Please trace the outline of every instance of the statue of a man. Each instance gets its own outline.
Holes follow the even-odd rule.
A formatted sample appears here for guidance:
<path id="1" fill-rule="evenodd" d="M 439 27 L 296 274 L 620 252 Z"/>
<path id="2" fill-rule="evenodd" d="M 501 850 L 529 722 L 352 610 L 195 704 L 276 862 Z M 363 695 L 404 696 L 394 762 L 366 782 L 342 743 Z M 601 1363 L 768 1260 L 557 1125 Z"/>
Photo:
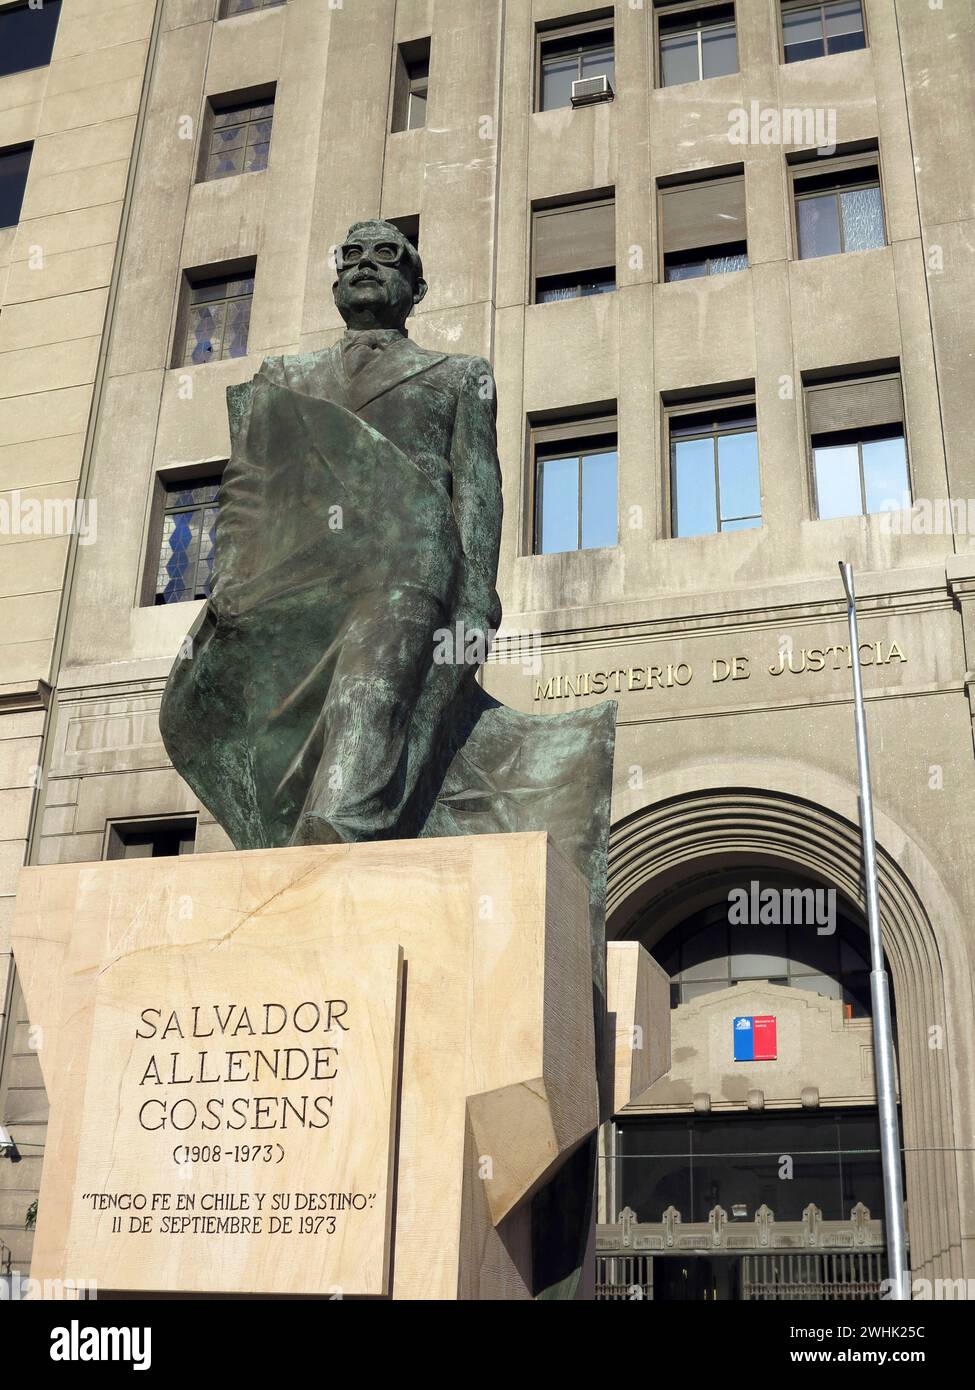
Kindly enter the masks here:
<path id="1" fill-rule="evenodd" d="M 162 709 L 162 730 L 175 764 L 184 772 L 214 756 L 207 727 L 224 747 L 222 773 L 233 781 L 237 843 L 304 844 L 416 835 L 425 821 L 447 733 L 469 697 L 476 666 L 463 659 L 501 620 L 495 585 L 502 514 L 494 380 L 486 360 L 423 350 L 407 338 L 406 320 L 427 289 L 418 252 L 394 224 L 373 220 L 353 225 L 338 255 L 333 297 L 348 329 L 336 346 L 312 354 L 266 359 L 254 383 L 229 391 L 234 451 L 222 484 L 213 594 L 187 659 L 177 665 Z M 435 633 L 464 633 L 447 661 Z"/>
<path id="2" fill-rule="evenodd" d="M 546 831 L 583 875 L 589 890 L 597 1065 L 604 1054 L 605 986 L 604 910 L 616 704 L 594 703 L 551 717 L 522 714 L 489 697 L 474 679 L 490 634 L 501 622 L 496 580 L 502 513 L 494 380 L 486 360 L 420 349 L 407 338 L 405 321 L 426 290 L 419 254 L 394 225 L 373 220 L 353 225 L 341 250 L 334 297 L 348 330 L 335 346 L 311 354 L 266 358 L 253 382 L 228 389 L 232 453 L 221 487 L 213 591 L 173 667 L 160 712 L 160 730 L 173 763 L 240 849 L 375 839 Z M 590 1225 L 594 1149 L 585 1144 L 536 1198 L 538 1230 L 545 1232 L 534 1267 L 540 1291 L 575 1289 Z"/>

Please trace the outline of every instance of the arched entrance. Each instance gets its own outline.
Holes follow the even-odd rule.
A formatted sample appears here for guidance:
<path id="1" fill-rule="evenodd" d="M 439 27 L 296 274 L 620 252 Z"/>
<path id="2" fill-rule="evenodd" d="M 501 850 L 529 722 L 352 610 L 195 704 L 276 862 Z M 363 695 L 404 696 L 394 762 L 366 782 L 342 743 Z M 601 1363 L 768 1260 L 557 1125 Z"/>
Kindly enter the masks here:
<path id="1" fill-rule="evenodd" d="M 734 788 L 727 784 L 693 789 L 631 812 L 615 828 L 611 842 L 607 927 L 609 939 L 639 939 L 651 949 L 663 943 L 668 934 L 716 901 L 732 876 L 743 880 L 761 873 L 834 891 L 853 928 L 862 918 L 859 835 L 855 799 L 845 786 L 818 787 L 849 815 L 778 789 Z M 968 964 L 957 950 L 953 908 L 919 849 L 881 815 L 878 819 L 880 894 L 885 947 L 897 1009 L 897 1039 L 913 1277 L 957 1279 L 964 1271 L 960 1216 L 964 1201 L 970 1201 L 971 1165 L 957 1140 L 952 1108 L 971 1103 L 950 1044 L 950 1014 L 962 1000 L 949 998 L 946 983 L 953 951 L 963 986 Z M 694 1116 L 694 1094 L 674 1099 L 670 1112 Z M 938 913 L 936 931 L 921 895 Z M 726 988 L 736 989 L 730 961 Z"/>

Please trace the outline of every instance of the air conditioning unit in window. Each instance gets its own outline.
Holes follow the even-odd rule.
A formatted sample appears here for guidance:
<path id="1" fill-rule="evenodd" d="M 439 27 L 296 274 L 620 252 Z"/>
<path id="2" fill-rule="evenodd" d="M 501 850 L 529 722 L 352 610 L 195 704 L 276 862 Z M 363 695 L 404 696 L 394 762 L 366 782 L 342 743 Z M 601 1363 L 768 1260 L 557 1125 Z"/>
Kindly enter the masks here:
<path id="1" fill-rule="evenodd" d="M 604 74 L 599 76 L 574 80 L 572 84 L 571 95 L 571 103 L 573 107 L 580 106 L 602 101 L 613 100 L 615 94 L 608 77 Z"/>

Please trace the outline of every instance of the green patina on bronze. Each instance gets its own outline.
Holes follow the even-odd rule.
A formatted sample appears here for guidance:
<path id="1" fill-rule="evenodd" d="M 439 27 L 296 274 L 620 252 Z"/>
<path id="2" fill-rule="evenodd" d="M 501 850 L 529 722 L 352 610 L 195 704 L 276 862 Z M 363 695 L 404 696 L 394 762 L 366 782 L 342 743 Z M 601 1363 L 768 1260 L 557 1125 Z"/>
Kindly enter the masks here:
<path id="1" fill-rule="evenodd" d="M 160 712 L 161 734 L 174 765 L 240 849 L 392 838 L 547 830 L 589 884 L 597 1046 L 605 1013 L 604 912 L 615 718 L 613 701 L 553 717 L 523 715 L 490 698 L 476 682 L 476 660 L 437 661 L 445 631 L 464 635 L 462 658 L 498 627 L 501 613 L 496 584 L 502 513 L 494 379 L 486 360 L 423 350 L 405 334 L 405 319 L 426 291 L 418 255 L 392 225 L 375 221 L 352 228 L 333 293 L 349 329 L 341 343 L 317 353 L 265 359 L 254 381 L 228 390 L 232 454 L 222 485 L 212 594 L 171 673 Z M 546 1290 L 570 1292 L 577 1279 L 586 1182 L 556 1179 L 535 1207 Z"/>

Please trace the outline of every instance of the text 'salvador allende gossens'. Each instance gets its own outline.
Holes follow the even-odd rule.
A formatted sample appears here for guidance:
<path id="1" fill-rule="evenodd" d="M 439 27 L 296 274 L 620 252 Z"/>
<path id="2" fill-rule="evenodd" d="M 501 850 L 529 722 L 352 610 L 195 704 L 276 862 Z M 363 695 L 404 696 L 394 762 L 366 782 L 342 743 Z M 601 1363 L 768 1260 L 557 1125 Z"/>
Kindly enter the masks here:
<path id="1" fill-rule="evenodd" d="M 329 1125 L 333 1103 L 332 1084 L 338 1076 L 341 1034 L 349 1032 L 348 1001 L 338 998 L 287 1005 L 271 1001 L 259 1005 L 217 1004 L 193 1006 L 186 1010 L 142 1009 L 135 1037 L 154 1044 L 141 1073 L 139 1123 L 146 1131 L 283 1131 L 291 1128 L 324 1129 Z M 222 1094 L 197 1098 L 193 1088 L 219 1085 Z M 295 1094 L 280 1094 L 282 1082 L 295 1086 Z M 267 1088 L 277 1094 L 260 1095 L 261 1085 L 276 1082 Z M 236 1086 L 246 1086 L 246 1094 L 232 1094 Z M 291 1042 L 284 1046 L 280 1036 L 286 1033 Z"/>

